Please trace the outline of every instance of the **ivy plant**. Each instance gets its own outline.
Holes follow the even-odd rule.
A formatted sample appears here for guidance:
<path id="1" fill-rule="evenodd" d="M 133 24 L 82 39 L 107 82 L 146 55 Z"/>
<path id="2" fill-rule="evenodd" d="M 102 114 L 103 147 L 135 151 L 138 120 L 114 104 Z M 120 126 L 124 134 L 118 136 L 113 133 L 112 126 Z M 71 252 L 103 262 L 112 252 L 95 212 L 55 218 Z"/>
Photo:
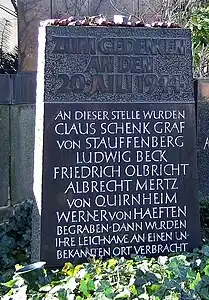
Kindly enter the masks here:
<path id="1" fill-rule="evenodd" d="M 28 200 L 15 207 L 13 215 L 9 218 L 8 222 L 5 223 L 0 226 L 0 276 L 4 277 L 11 273 L 14 269 L 15 264 L 20 263 L 25 264 L 29 263 L 30 259 L 30 254 L 31 232 L 31 225 L 32 201 Z"/>
<path id="2" fill-rule="evenodd" d="M 57 270 L 51 271 L 44 268 L 40 277 L 36 276 L 36 281 L 32 275 L 30 280 L 25 280 L 24 276 L 16 275 L 9 281 L 1 284 L 7 289 L 2 295 L 2 300 L 11 300 L 27 299 L 31 300 L 46 299 L 74 300 L 95 299 L 107 300 L 110 299 L 133 299 L 156 300 L 188 300 L 192 299 L 203 300 L 209 300 L 209 245 L 205 245 L 199 249 L 195 249 L 192 253 L 188 253 L 172 256 L 161 256 L 157 258 L 149 258 L 134 256 L 128 260 L 123 258 L 117 259 L 113 258 L 103 261 L 99 259 L 75 266 L 70 263 L 66 263 L 62 270 Z"/>

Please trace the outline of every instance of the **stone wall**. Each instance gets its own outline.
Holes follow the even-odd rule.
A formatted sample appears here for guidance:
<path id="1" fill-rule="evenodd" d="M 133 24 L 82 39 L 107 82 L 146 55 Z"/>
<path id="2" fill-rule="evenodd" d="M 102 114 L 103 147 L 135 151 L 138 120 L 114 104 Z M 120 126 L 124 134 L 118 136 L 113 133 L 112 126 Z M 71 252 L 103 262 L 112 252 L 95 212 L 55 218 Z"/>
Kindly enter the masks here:
<path id="1" fill-rule="evenodd" d="M 33 190 L 32 186 L 33 182 L 33 155 L 34 141 L 35 119 L 35 73 L 24 73 L 24 75 L 0 75 L 0 139 L 1 143 L 0 152 L 0 164 L 1 168 L 0 177 L 0 223 L 4 222 L 13 212 L 13 207 L 17 204 L 27 199 L 33 199 Z"/>

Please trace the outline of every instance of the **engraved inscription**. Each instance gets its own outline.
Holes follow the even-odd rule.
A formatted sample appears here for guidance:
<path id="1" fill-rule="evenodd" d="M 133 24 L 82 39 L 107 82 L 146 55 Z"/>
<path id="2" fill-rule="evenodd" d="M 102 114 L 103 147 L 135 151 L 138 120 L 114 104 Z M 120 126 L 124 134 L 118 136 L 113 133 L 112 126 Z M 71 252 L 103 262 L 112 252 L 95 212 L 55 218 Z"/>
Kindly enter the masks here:
<path id="1" fill-rule="evenodd" d="M 53 40 L 55 44 L 53 50 L 53 52 L 58 53 L 80 54 L 96 54 L 95 38 L 79 37 L 72 37 L 70 38 L 66 37 L 52 36 L 52 40 Z"/>
<path id="2" fill-rule="evenodd" d="M 138 75 L 133 76 L 130 74 L 75 74 L 71 75 L 63 74 L 58 74 L 59 81 L 62 81 L 58 89 L 57 88 L 57 93 L 83 93 L 90 96 L 98 92 L 100 93 L 121 94 L 145 94 L 151 94 L 157 91 L 164 93 L 172 93 L 170 92 L 180 93 L 184 86 L 181 82 L 181 78 L 180 75 L 166 75 L 158 76 L 155 74 L 148 74 L 137 76 Z"/>
<path id="3" fill-rule="evenodd" d="M 127 38 L 123 38 L 109 37 L 103 38 L 96 44 L 96 37 L 72 37 L 56 36 L 52 36 L 52 39 L 55 45 L 52 52 L 58 53 L 81 54 L 96 54 L 100 53 L 106 55 L 185 55 L 185 39 L 165 38 L 167 39 L 159 38 L 145 38 L 141 39 Z"/>
<path id="4" fill-rule="evenodd" d="M 187 251 L 189 246 L 191 229 L 189 221 L 191 207 L 183 201 L 185 186 L 191 178 L 192 166 L 189 155 L 185 153 L 185 147 L 188 143 L 187 137 L 190 133 L 190 139 L 194 138 L 190 131 L 190 108 L 186 105 L 180 105 L 177 109 L 173 103 L 166 110 L 163 104 L 131 104 L 92 104 L 64 104 L 54 105 L 48 104 L 46 111 L 51 127 L 46 139 L 51 141 L 50 147 L 56 155 L 51 157 L 47 172 L 47 177 L 55 192 L 48 190 L 51 195 L 57 199 L 53 211 L 54 235 L 51 239 L 54 258 L 62 262 L 71 259 L 84 259 L 90 255 L 106 257 L 136 254 L 141 255 L 162 255 L 170 252 Z M 194 183 L 188 189 L 193 190 Z"/>
<path id="5" fill-rule="evenodd" d="M 179 73 L 169 75 L 169 71 L 160 75 L 156 68 L 156 57 L 168 55 L 185 55 L 185 49 L 186 47 L 184 39 L 161 39 L 163 38 L 154 39 L 148 38 L 142 39 L 107 37 L 98 40 L 94 37 L 64 37 L 53 36 L 54 47 L 51 52 L 56 53 L 77 54 L 88 54 L 88 60 L 86 65 L 80 73 L 64 74 L 57 74 L 58 81 L 57 86 L 56 93 L 72 94 L 83 93 L 87 96 L 92 96 L 97 93 L 105 94 L 151 94 L 159 92 L 167 94 L 180 93 L 185 91 L 184 77 Z"/>

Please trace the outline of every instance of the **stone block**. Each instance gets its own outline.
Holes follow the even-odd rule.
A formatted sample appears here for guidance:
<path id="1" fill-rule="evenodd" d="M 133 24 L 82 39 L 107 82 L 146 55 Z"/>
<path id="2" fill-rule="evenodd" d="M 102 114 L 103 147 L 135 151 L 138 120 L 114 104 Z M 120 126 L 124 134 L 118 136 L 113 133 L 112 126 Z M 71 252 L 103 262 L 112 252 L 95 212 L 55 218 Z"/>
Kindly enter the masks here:
<path id="1" fill-rule="evenodd" d="M 12 94 L 12 83 L 10 75 L 5 74 L 1 74 L 3 75 L 0 75 L 0 104 L 11 104 Z"/>
<path id="2" fill-rule="evenodd" d="M 15 104 L 35 104 L 36 92 L 36 72 L 22 72 L 17 75 L 13 76 L 13 96 L 12 103 Z"/>
<path id="3" fill-rule="evenodd" d="M 9 109 L 9 105 L 0 105 L 0 139 L 1 143 L 0 152 L 0 164 L 1 168 L 0 177 L 0 207 L 9 205 L 8 204 L 9 198 L 9 178 L 10 174 L 9 170 L 10 160 L 10 133 L 9 116 L 10 112 Z"/>
<path id="4" fill-rule="evenodd" d="M 27 199 L 33 199 L 33 165 L 34 143 L 35 119 L 35 105 L 12 105 L 11 108 L 11 200 L 13 205 L 21 202 Z"/>
<path id="5" fill-rule="evenodd" d="M 197 153 L 198 171 L 198 190 L 201 196 L 205 197 L 209 197 L 209 79 L 198 79 L 198 91 L 197 114 L 197 143 L 198 149 Z"/>

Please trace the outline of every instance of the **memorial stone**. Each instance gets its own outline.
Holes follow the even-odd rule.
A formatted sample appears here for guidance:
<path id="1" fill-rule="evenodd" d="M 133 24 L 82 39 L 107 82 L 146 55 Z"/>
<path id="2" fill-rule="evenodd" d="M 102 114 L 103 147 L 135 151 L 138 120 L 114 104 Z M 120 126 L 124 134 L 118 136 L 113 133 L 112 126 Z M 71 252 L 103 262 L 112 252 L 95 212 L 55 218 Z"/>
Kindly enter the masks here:
<path id="1" fill-rule="evenodd" d="M 39 56 L 37 82 L 37 106 L 34 189 L 41 220 L 40 258 L 53 267 L 61 266 L 68 261 L 76 263 L 84 261 L 91 257 L 128 257 L 132 254 L 150 256 L 156 256 L 190 250 L 200 245 L 199 210 L 197 200 L 197 180 L 195 106 L 193 86 L 191 43 L 190 30 L 181 29 L 86 26 L 42 26 L 39 35 Z"/>

